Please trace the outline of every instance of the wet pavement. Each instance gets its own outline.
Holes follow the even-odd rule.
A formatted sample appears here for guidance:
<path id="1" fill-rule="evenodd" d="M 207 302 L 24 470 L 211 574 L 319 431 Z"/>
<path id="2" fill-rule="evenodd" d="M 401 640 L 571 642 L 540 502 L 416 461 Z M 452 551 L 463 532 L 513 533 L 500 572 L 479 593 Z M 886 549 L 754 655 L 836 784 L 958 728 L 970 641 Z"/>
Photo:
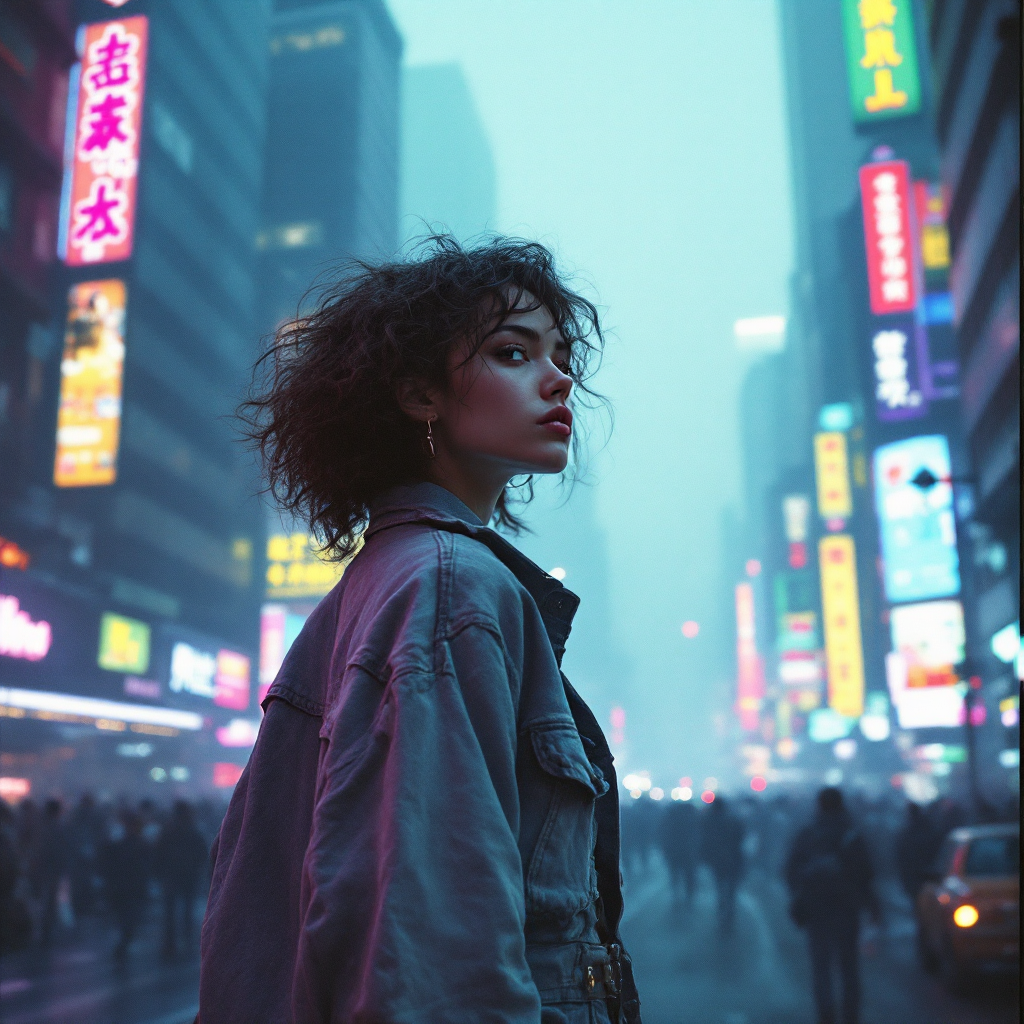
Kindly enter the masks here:
<path id="1" fill-rule="evenodd" d="M 644 873 L 628 878 L 624 937 L 634 957 L 646 1024 L 814 1024 L 805 936 L 789 922 L 785 890 L 777 879 L 753 871 L 739 892 L 735 928 L 729 935 L 718 929 L 713 888 L 705 875 L 692 904 L 672 902 L 663 863 L 654 858 Z M 197 1011 L 198 959 L 194 953 L 168 964 L 159 955 L 156 907 L 124 964 L 114 960 L 114 934 L 99 921 L 88 920 L 74 933 L 66 933 L 49 954 L 34 950 L 4 957 L 0 964 L 0 1018 L 4 1024 L 191 1024 Z M 938 980 L 924 973 L 916 961 L 909 908 L 896 889 L 885 890 L 887 926 L 884 934 L 870 935 L 863 951 L 864 1024 L 1014 1024 L 1018 1019 L 1018 979 L 995 976 L 977 983 L 962 996 L 952 997 Z"/>
<path id="2" fill-rule="evenodd" d="M 692 905 L 671 902 L 667 874 L 660 860 L 654 860 L 644 875 L 627 880 L 627 911 L 622 934 L 634 960 L 645 1024 L 815 1024 L 805 935 L 789 921 L 787 896 L 781 881 L 758 872 L 749 874 L 738 894 L 735 927 L 730 935 L 718 929 L 713 884 L 704 874 Z M 906 900 L 893 888 L 882 888 L 887 913 L 884 933 L 866 933 L 862 946 L 863 1024 L 1015 1024 L 1019 1021 L 1018 1004 L 1019 979 L 992 975 L 972 985 L 962 997 L 954 997 L 918 965 L 914 945 L 914 927 Z"/>

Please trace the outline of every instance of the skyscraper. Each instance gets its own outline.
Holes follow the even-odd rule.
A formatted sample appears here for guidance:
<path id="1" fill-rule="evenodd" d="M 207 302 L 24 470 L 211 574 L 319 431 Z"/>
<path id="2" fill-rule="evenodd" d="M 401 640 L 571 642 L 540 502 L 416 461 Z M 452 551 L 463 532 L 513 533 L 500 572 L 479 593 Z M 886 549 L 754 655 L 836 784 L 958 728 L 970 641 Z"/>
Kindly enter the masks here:
<path id="1" fill-rule="evenodd" d="M 400 231 L 405 238 L 415 237 L 433 228 L 447 230 L 464 240 L 494 227 L 496 212 L 496 178 L 491 146 L 462 69 L 456 63 L 411 67 L 403 71 L 402 106 L 401 216 Z"/>
<path id="2" fill-rule="evenodd" d="M 399 152 L 399 97 L 402 42 L 382 0 L 338 0 L 334 2 L 276 0 L 270 40 L 270 78 L 262 223 L 257 242 L 261 255 L 262 327 L 267 331 L 294 315 L 300 299 L 320 271 L 343 257 L 387 257 L 397 246 Z"/>

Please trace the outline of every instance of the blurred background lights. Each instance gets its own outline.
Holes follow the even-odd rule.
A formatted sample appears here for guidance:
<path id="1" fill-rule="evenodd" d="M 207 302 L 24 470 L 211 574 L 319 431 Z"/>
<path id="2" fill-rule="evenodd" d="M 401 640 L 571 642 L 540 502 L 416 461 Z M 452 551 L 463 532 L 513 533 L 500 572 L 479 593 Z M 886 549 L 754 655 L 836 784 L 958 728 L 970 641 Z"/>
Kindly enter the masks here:
<path id="1" fill-rule="evenodd" d="M 710 790 L 705 790 L 701 795 L 701 800 L 706 804 L 710 804 L 714 802 L 715 798 L 715 793 Z"/>
<path id="2" fill-rule="evenodd" d="M 566 578 L 566 570 L 562 567 L 556 566 L 550 570 L 549 575 L 557 580 L 562 581 Z"/>
<path id="3" fill-rule="evenodd" d="M 692 779 L 687 776 L 683 776 L 679 781 L 679 786 L 683 788 L 692 788 Z"/>
<path id="4" fill-rule="evenodd" d="M 756 774 L 750 781 L 750 788 L 756 792 L 763 792 L 767 785 L 765 778 Z"/>
<path id="5" fill-rule="evenodd" d="M 750 559 L 746 561 L 745 570 L 748 577 L 752 578 L 756 577 L 761 573 L 762 567 L 761 562 L 757 559 Z"/>
<path id="6" fill-rule="evenodd" d="M 649 795 L 652 800 L 659 801 L 663 799 L 665 795 L 664 790 L 659 787 L 654 787 L 650 789 Z"/>
<path id="7" fill-rule="evenodd" d="M 672 789 L 671 792 L 671 799 L 675 801 L 689 801 L 692 797 L 692 788 L 680 786 Z"/>
<path id="8" fill-rule="evenodd" d="M 687 620 L 682 625 L 681 629 L 683 636 L 689 639 L 695 638 L 698 634 L 700 629 L 699 624 L 693 620 Z"/>
<path id="9" fill-rule="evenodd" d="M 165 769 L 161 767 L 155 766 L 150 770 L 149 774 L 152 780 L 156 782 L 163 782 L 167 777 L 167 773 Z"/>
<path id="10" fill-rule="evenodd" d="M 644 772 L 629 773 L 623 778 L 622 783 L 625 788 L 631 791 L 635 791 L 645 792 L 651 789 L 652 785 L 649 772 L 643 771 Z"/>
<path id="11" fill-rule="evenodd" d="M 716 790 L 718 787 L 718 782 L 717 778 L 713 777 L 707 777 L 704 781 L 704 790 Z"/>
<path id="12" fill-rule="evenodd" d="M 190 775 L 189 770 L 183 766 L 176 766 L 171 768 L 169 773 L 172 780 L 179 782 L 187 781 Z"/>
<path id="13" fill-rule="evenodd" d="M 785 343 L 786 318 L 780 315 L 761 316 L 737 319 L 734 323 L 734 336 L 737 348 L 741 351 L 754 353 L 775 354 L 783 351 Z"/>
<path id="14" fill-rule="evenodd" d="M 833 748 L 834 753 L 837 759 L 842 760 L 850 760 L 855 756 L 857 748 L 856 741 L 847 737 L 836 742 Z"/>

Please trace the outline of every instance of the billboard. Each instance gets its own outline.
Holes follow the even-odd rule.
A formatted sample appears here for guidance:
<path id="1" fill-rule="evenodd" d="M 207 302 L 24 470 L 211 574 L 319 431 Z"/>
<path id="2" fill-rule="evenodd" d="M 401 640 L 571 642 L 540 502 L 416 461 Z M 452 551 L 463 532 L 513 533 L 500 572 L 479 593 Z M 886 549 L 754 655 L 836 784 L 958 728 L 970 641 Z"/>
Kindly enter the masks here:
<path id="1" fill-rule="evenodd" d="M 838 432 L 823 432 L 814 435 L 814 451 L 819 515 L 826 519 L 836 518 L 845 519 L 852 515 L 852 496 L 850 484 L 847 449 L 845 434 Z"/>
<path id="2" fill-rule="evenodd" d="M 948 270 L 951 264 L 950 243 L 946 220 L 947 214 L 946 205 L 940 184 L 923 180 L 914 181 L 913 189 L 922 263 L 925 273 Z"/>
<path id="3" fill-rule="evenodd" d="M 0 656 L 31 661 L 42 661 L 50 651 L 53 635 L 51 624 L 45 620 L 33 620 L 29 612 L 21 608 L 19 599 L 12 595 L 0 593 Z"/>
<path id="4" fill-rule="evenodd" d="M 305 599 L 318 600 L 330 592 L 344 572 L 344 563 L 325 561 L 314 538 L 305 532 L 294 532 L 290 534 L 278 533 L 268 537 L 267 550 L 266 598 L 270 601 Z"/>
<path id="5" fill-rule="evenodd" d="M 58 247 L 60 258 L 71 267 L 128 259 L 132 250 L 145 75 L 148 21 L 143 15 L 83 26 L 82 63 L 76 70 L 77 88 L 69 89 L 69 140 L 62 197 Z"/>
<path id="6" fill-rule="evenodd" d="M 249 707 L 250 693 L 250 660 L 247 656 L 221 648 L 217 654 L 215 671 L 213 700 L 215 705 L 238 710 L 245 710 Z"/>
<path id="7" fill-rule="evenodd" d="M 70 289 L 62 359 L 54 477 L 55 486 L 62 487 L 109 485 L 115 482 L 120 429 L 124 354 L 125 284 L 120 279 L 79 283 Z"/>
<path id="8" fill-rule="evenodd" d="M 750 583 L 744 582 L 736 585 L 735 595 L 737 626 L 737 704 L 741 728 L 746 731 L 756 731 L 759 725 L 759 711 L 765 692 L 765 684 L 763 662 L 757 650 L 753 587 Z"/>
<path id="9" fill-rule="evenodd" d="M 859 614 L 859 601 L 854 542 L 852 536 L 838 534 L 824 537 L 819 541 L 819 556 L 826 656 L 828 675 L 828 705 L 840 715 L 857 719 L 863 712 L 864 690 L 863 652 Z"/>
<path id="10" fill-rule="evenodd" d="M 874 474 L 876 510 L 880 525 L 885 590 L 888 600 L 895 603 L 956 596 L 960 589 L 959 563 L 956 542 L 949 448 L 945 435 L 917 436 L 880 447 L 874 453 Z M 928 470 L 938 482 L 928 488 L 921 488 L 912 482 L 922 470 Z"/>
<path id="11" fill-rule="evenodd" d="M 127 673 L 144 673 L 149 669 L 151 628 L 148 624 L 134 619 L 108 612 L 101 616 L 98 666 L 106 670 Z"/>
<path id="12" fill-rule="evenodd" d="M 903 655 L 898 652 L 891 652 L 886 657 L 886 676 L 892 702 L 896 709 L 899 726 L 903 729 L 934 728 L 953 728 L 963 723 L 965 707 L 962 691 L 963 684 L 939 686 L 926 686 L 910 687 L 908 665 Z"/>
<path id="13" fill-rule="evenodd" d="M 894 607 L 890 612 L 890 622 L 893 650 L 902 656 L 906 665 L 908 688 L 953 685 L 959 681 L 955 667 L 964 662 L 966 640 L 963 607 L 959 601 L 945 600 Z"/>
<path id="14" fill-rule="evenodd" d="M 911 196 L 909 170 L 907 162 L 894 160 L 868 164 L 860 168 L 859 173 L 870 298 L 870 312 L 880 315 L 913 311 L 917 303 L 914 251 L 916 243 L 911 228 Z"/>
<path id="15" fill-rule="evenodd" d="M 843 0 L 843 19 L 851 106 L 854 122 L 863 123 L 910 115 L 920 111 L 921 92 L 911 0 Z"/>

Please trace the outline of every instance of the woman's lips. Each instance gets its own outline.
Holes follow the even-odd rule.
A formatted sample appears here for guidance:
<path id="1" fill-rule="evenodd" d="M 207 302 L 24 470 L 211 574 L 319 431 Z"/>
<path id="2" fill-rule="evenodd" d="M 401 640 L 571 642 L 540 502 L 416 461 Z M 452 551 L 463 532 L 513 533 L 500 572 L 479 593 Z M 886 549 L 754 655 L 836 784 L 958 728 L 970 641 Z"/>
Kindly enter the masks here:
<path id="1" fill-rule="evenodd" d="M 552 420 L 539 425 L 551 432 L 563 437 L 569 437 L 571 434 L 571 426 L 558 420 Z"/>

